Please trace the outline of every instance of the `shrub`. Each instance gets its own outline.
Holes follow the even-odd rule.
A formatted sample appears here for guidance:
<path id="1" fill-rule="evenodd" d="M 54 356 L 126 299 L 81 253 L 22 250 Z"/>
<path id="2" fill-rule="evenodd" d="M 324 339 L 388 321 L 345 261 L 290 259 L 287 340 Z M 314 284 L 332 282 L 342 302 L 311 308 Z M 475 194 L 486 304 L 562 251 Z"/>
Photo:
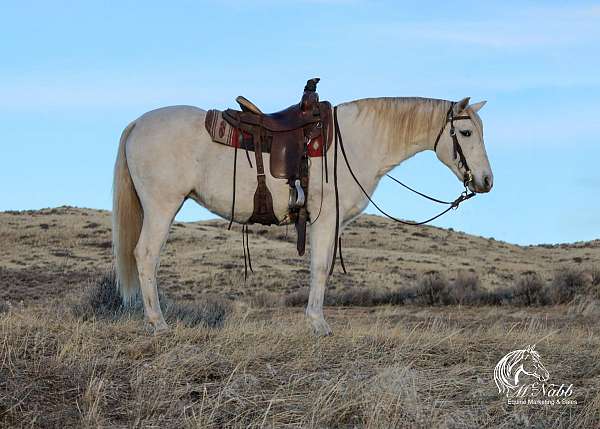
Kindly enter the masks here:
<path id="1" fill-rule="evenodd" d="M 299 291 L 286 295 L 284 298 L 284 304 L 286 307 L 290 307 L 305 306 L 308 301 L 309 291 Z"/>
<path id="2" fill-rule="evenodd" d="M 569 303 L 567 311 L 569 315 L 577 315 L 597 317 L 600 315 L 600 301 L 594 298 L 587 296 L 577 296 Z"/>
<path id="3" fill-rule="evenodd" d="M 410 289 L 398 288 L 392 290 L 380 291 L 373 290 L 366 288 L 351 288 L 342 291 L 332 290 L 326 291 L 324 305 L 329 306 L 367 306 L 390 305 L 402 305 L 414 298 L 414 293 Z M 296 292 L 286 295 L 283 299 L 283 304 L 287 307 L 305 306 L 308 301 L 308 290 L 301 292 Z"/>
<path id="4" fill-rule="evenodd" d="M 403 305 L 415 299 L 414 291 L 409 289 L 403 288 L 398 288 L 390 291 L 387 291 L 381 295 L 381 302 L 378 304 L 399 305 Z"/>
<path id="5" fill-rule="evenodd" d="M 414 290 L 414 299 L 416 303 L 427 305 L 434 305 L 442 303 L 447 300 L 448 286 L 448 282 L 442 274 L 438 272 L 428 272 L 422 276 Z"/>
<path id="6" fill-rule="evenodd" d="M 528 306 L 539 305 L 545 305 L 549 301 L 545 284 L 541 277 L 535 272 L 526 272 L 521 275 L 514 285 L 512 291 L 513 296 L 512 303 L 516 305 Z"/>
<path id="7" fill-rule="evenodd" d="M 481 288 L 479 279 L 476 274 L 463 271 L 459 271 L 455 280 L 452 284 L 448 291 L 448 295 L 447 304 L 473 305 L 481 302 L 484 294 Z"/>
<path id="8" fill-rule="evenodd" d="M 115 320 L 127 317 L 142 318 L 144 313 L 141 300 L 138 295 L 130 304 L 123 304 L 117 288 L 116 278 L 114 272 L 104 275 L 88 287 L 80 301 L 71 306 L 72 313 L 77 317 L 85 320 L 94 319 L 104 319 Z M 171 322 L 179 321 L 189 326 L 201 326 L 218 327 L 222 326 L 232 306 L 226 301 L 216 297 L 206 297 L 203 302 L 192 304 L 183 304 L 172 301 L 159 292 L 159 298 L 162 310 L 166 320 Z"/>
<path id="9" fill-rule="evenodd" d="M 591 270 L 590 268 L 591 279 L 592 285 L 595 286 L 600 286 L 600 268 L 592 268 Z"/>
<path id="10" fill-rule="evenodd" d="M 124 305 L 118 292 L 115 274 L 112 272 L 102 276 L 85 290 L 84 294 L 80 301 L 72 306 L 72 310 L 75 316 L 86 320 L 92 318 L 109 318 L 116 319 L 128 315 L 132 315 L 140 312 L 143 314 L 141 303 L 137 298 L 131 305 Z"/>
<path id="11" fill-rule="evenodd" d="M 280 296 L 270 292 L 260 292 L 250 298 L 250 302 L 253 307 L 262 308 L 271 308 L 278 307 L 282 304 L 282 300 Z"/>
<path id="12" fill-rule="evenodd" d="M 480 305 L 504 305 L 511 304 L 514 297 L 513 292 L 510 288 L 497 288 L 492 291 L 488 291 L 481 294 L 481 298 Z"/>
<path id="13" fill-rule="evenodd" d="M 326 295 L 325 302 L 326 305 L 335 306 L 370 306 L 375 305 L 374 302 L 376 299 L 376 294 L 372 291 L 366 288 L 351 288 L 346 290 L 333 292 Z"/>
<path id="14" fill-rule="evenodd" d="M 165 318 L 168 322 L 174 322 L 178 321 L 190 327 L 198 326 L 217 327 L 223 327 L 227 316 L 231 311 L 231 307 L 230 303 L 222 298 L 216 297 L 206 297 L 202 302 L 191 304 L 176 303 L 167 299 L 164 312 Z"/>
<path id="15" fill-rule="evenodd" d="M 599 299 L 600 301 L 600 268 L 594 268 L 596 267 L 589 269 L 590 280 L 591 284 L 589 290 L 590 288 L 590 295 L 592 295 L 595 299 Z"/>
<path id="16" fill-rule="evenodd" d="M 574 269 L 569 267 L 556 272 L 552 282 L 548 290 L 549 298 L 554 304 L 560 304 L 570 302 L 577 295 L 584 295 L 589 285 L 589 277 L 581 269 Z"/>

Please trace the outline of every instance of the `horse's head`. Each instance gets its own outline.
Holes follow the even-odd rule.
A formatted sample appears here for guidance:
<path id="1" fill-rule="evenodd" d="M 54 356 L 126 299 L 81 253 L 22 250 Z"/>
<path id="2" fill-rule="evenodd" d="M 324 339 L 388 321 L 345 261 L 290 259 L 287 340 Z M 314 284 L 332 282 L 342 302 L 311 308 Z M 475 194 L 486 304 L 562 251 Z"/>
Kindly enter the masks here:
<path id="1" fill-rule="evenodd" d="M 543 365 L 541 361 L 540 356 L 538 352 L 534 350 L 534 346 L 528 346 L 525 350 L 521 362 L 522 371 L 527 375 L 535 377 L 539 381 L 543 382 L 549 380 L 549 374 Z"/>
<path id="2" fill-rule="evenodd" d="M 493 176 L 484 145 L 483 138 L 483 129 L 482 122 L 477 113 L 486 102 L 484 101 L 469 106 L 469 97 L 452 104 L 447 114 L 446 121 L 436 141 L 434 149 L 438 158 L 473 192 L 482 193 L 489 192 L 493 185 Z"/>

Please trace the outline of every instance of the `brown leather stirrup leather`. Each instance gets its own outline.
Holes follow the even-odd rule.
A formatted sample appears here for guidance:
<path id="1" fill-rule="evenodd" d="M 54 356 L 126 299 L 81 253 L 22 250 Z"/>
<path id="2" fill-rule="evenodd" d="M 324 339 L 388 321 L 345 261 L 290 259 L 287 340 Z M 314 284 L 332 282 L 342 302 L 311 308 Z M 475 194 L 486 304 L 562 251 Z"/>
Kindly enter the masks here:
<path id="1" fill-rule="evenodd" d="M 262 148 L 262 143 L 265 139 L 261 138 L 255 142 L 255 154 L 257 174 L 257 187 L 254 196 L 254 210 L 252 215 L 248 221 L 248 223 L 259 223 L 265 225 L 277 224 L 278 221 L 274 213 L 273 206 L 272 196 L 266 184 L 266 179 L 264 171 Z"/>

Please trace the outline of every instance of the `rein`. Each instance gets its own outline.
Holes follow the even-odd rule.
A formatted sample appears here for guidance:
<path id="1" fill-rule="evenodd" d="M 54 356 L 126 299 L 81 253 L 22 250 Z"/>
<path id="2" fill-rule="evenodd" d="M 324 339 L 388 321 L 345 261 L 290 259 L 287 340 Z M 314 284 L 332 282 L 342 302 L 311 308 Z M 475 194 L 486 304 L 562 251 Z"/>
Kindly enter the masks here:
<path id="1" fill-rule="evenodd" d="M 388 174 L 385 175 L 407 189 L 429 200 L 450 206 L 440 213 L 426 220 L 419 222 L 412 222 L 399 219 L 387 213 L 377 205 L 359 181 L 349 163 L 344 146 L 337 115 L 337 106 L 334 107 L 334 183 L 336 210 L 336 227 L 334 248 L 332 261 L 329 274 L 332 275 L 336 257 L 339 247 L 340 260 L 344 273 L 346 273 L 341 250 L 341 238 L 339 234 L 340 215 L 339 210 L 339 193 L 337 175 L 338 144 L 347 167 L 353 179 L 371 204 L 382 214 L 393 221 L 403 224 L 413 226 L 417 226 L 426 224 L 442 216 L 453 209 L 457 209 L 461 203 L 475 196 L 477 194 L 468 190 L 469 183 L 473 181 L 473 176 L 456 135 L 454 120 L 467 119 L 471 118 L 468 116 L 462 116 L 454 117 L 453 110 L 455 104 L 453 101 L 447 113 L 446 119 L 437 136 L 434 145 L 434 150 L 437 154 L 437 147 L 447 123 L 450 122 L 450 135 L 453 141 L 454 159 L 459 158 L 459 162 L 458 166 L 465 169 L 463 180 L 463 184 L 465 189 L 454 201 L 450 202 L 437 199 L 415 190 Z"/>

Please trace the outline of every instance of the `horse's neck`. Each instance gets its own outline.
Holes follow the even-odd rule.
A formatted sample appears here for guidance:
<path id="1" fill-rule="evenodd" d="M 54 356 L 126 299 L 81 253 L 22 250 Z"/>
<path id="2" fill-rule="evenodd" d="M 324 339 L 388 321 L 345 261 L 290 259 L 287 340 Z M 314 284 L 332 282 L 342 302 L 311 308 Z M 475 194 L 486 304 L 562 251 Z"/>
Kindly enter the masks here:
<path id="1" fill-rule="evenodd" d="M 344 145 L 352 166 L 359 164 L 365 178 L 372 177 L 376 182 L 385 174 L 405 160 L 422 151 L 432 149 L 434 142 L 429 140 L 430 132 L 423 133 L 407 141 L 394 141 L 389 132 L 390 127 L 381 123 L 382 118 L 372 115 L 365 117 L 360 117 L 356 103 L 351 102 L 339 106 L 338 114 Z"/>

